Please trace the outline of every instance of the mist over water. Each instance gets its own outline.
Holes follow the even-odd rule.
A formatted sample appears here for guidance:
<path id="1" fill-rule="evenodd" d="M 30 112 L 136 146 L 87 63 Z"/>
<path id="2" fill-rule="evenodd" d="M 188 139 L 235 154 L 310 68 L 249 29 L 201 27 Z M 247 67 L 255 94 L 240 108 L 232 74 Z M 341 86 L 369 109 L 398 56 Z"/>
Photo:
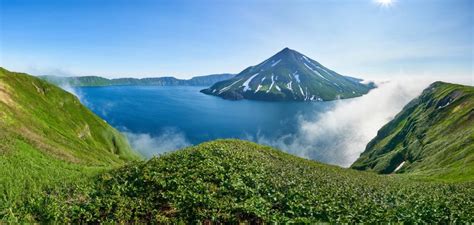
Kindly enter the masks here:
<path id="1" fill-rule="evenodd" d="M 369 141 L 376 136 L 377 132 L 382 126 L 388 122 L 412 99 L 419 95 L 424 88 L 428 86 L 430 82 L 423 81 L 406 83 L 397 81 L 389 82 L 378 82 L 378 88 L 373 90 L 364 96 L 344 101 L 338 101 L 331 109 L 318 115 L 317 118 L 308 120 L 304 119 L 299 120 L 298 131 L 294 134 L 290 134 L 277 139 L 271 139 L 264 137 L 257 137 L 256 141 L 262 143 L 274 146 L 291 153 L 299 156 L 346 167 L 356 160 Z"/>
<path id="2" fill-rule="evenodd" d="M 411 100 L 419 95 L 436 78 L 425 78 L 421 79 L 405 79 L 376 82 L 378 87 L 362 97 L 328 102 L 285 102 L 229 101 L 199 93 L 200 87 L 114 87 L 80 88 L 81 98 L 88 107 L 115 127 L 125 133 L 131 145 L 146 157 L 149 157 L 207 141 L 222 138 L 238 138 L 273 146 L 295 155 L 323 162 L 346 167 L 356 160 L 369 141 L 376 136 L 378 130 L 389 121 Z M 469 84 L 470 80 L 451 80 Z"/>

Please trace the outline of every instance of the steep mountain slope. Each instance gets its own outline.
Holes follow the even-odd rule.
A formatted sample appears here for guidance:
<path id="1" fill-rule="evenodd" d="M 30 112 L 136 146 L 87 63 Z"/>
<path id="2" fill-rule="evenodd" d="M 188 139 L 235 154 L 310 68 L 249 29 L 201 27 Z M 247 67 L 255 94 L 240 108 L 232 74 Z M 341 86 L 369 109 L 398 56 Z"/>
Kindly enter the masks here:
<path id="1" fill-rule="evenodd" d="M 420 182 L 401 176 L 384 176 L 326 165 L 290 155 L 274 149 L 249 142 L 234 140 L 219 140 L 192 147 L 143 162 L 132 164 L 125 167 L 102 175 L 92 186 L 79 189 L 76 193 L 66 192 L 55 196 L 51 195 L 44 201 L 56 207 L 39 207 L 44 210 L 43 215 L 57 215 L 58 219 L 74 223 L 83 222 L 89 223 L 109 221 L 113 222 L 203 223 L 218 222 L 235 223 L 241 222 L 254 223 L 288 222 L 305 223 L 327 222 L 338 223 L 349 222 L 382 223 L 402 221 L 409 223 L 427 223 L 472 222 L 474 218 L 472 210 L 474 206 L 473 183 L 448 184 L 432 182 Z"/>
<path id="2" fill-rule="evenodd" d="M 11 212 L 15 209 L 15 205 L 40 191 L 44 188 L 79 180 L 88 174 L 92 174 L 104 168 L 110 168 L 121 165 L 128 161 L 138 159 L 137 155 L 132 151 L 123 136 L 113 128 L 82 105 L 76 97 L 47 82 L 26 74 L 10 72 L 0 67 L 0 189 L 0 218 L 7 212 Z"/>
<path id="3" fill-rule="evenodd" d="M 474 87 L 439 82 L 435 82 L 423 91 L 422 95 L 412 101 L 389 123 L 380 129 L 376 137 L 367 145 L 366 149 L 352 166 L 352 168 L 363 170 L 371 170 L 381 173 L 414 173 L 429 174 L 441 178 L 474 180 Z"/>
<path id="4" fill-rule="evenodd" d="M 139 79 L 137 78 L 123 78 L 109 79 L 97 76 L 89 76 L 69 77 L 51 76 L 47 75 L 43 76 L 38 76 L 42 79 L 54 84 L 61 85 L 67 84 L 73 86 L 108 86 L 131 85 L 156 86 L 209 86 L 217 82 L 231 78 L 235 75 L 231 74 L 211 74 L 213 75 L 197 76 L 187 80 L 183 79 L 179 79 L 172 77 L 166 77 L 144 78 Z"/>
<path id="5" fill-rule="evenodd" d="M 214 95 L 233 100 L 246 99 L 277 101 L 320 101 L 333 100 L 341 98 L 348 98 L 360 96 L 367 93 L 373 86 L 372 84 L 366 85 L 361 83 L 356 79 L 341 75 L 325 67 L 316 61 L 288 48 L 286 48 L 258 65 L 249 67 L 234 77 L 230 79 L 216 83 L 209 88 L 201 91 L 206 94 Z"/>

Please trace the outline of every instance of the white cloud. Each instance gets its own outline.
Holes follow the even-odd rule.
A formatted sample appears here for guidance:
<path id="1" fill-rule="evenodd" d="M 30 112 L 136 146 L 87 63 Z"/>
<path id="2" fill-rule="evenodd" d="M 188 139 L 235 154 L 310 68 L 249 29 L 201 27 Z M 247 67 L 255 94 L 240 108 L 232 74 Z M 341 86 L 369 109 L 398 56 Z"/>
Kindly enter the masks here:
<path id="1" fill-rule="evenodd" d="M 152 136 L 149 134 L 143 133 L 139 133 L 123 132 L 126 136 L 132 148 L 140 153 L 144 156 L 148 158 L 153 156 L 180 149 L 191 145 L 188 141 L 183 133 L 178 131 L 174 129 L 165 129 L 160 135 L 156 136 Z"/>
<path id="2" fill-rule="evenodd" d="M 66 91 L 69 92 L 69 93 L 74 95 L 81 100 L 82 96 L 79 90 L 77 89 L 76 89 L 69 84 L 67 83 L 62 83 L 64 84 L 60 84 L 60 88 L 61 88 Z"/>

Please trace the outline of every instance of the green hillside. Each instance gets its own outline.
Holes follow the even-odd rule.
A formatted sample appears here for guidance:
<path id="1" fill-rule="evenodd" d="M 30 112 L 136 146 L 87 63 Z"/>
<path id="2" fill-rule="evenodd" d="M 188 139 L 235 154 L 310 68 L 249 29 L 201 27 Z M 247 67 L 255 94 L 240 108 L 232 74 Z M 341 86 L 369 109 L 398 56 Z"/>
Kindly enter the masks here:
<path id="1" fill-rule="evenodd" d="M 219 140 L 192 147 L 143 162 L 134 163 L 122 168 L 105 173 L 98 177 L 94 184 L 71 191 L 51 195 L 45 200 L 48 204 L 40 205 L 41 215 L 54 215 L 53 219 L 49 217 L 40 218 L 45 221 L 51 219 L 75 223 L 107 221 L 120 222 L 183 222 L 187 223 L 210 222 L 245 222 L 256 223 L 276 221 L 281 222 L 353 222 L 378 223 L 402 221 L 409 223 L 427 222 L 432 223 L 465 222 L 474 222 L 474 183 L 444 183 L 416 181 L 407 176 L 385 176 L 327 165 L 293 156 L 275 149 L 248 142 L 237 140 Z"/>
<path id="2" fill-rule="evenodd" d="M 436 82 L 423 91 L 422 95 L 412 101 L 389 123 L 380 129 L 376 137 L 368 144 L 366 149 L 351 167 L 356 169 L 375 171 L 381 173 L 411 173 L 425 176 L 428 175 L 434 178 L 452 180 L 474 180 L 474 87 L 440 82 Z"/>
<path id="3" fill-rule="evenodd" d="M 13 212 L 21 202 L 31 200 L 31 197 L 44 189 L 69 182 L 77 182 L 90 175 L 94 175 L 105 168 L 112 168 L 123 164 L 128 161 L 138 159 L 137 155 L 133 153 L 124 137 L 100 118 L 83 106 L 76 97 L 47 82 L 26 74 L 10 72 L 0 67 L 0 196 L 0 217 L 14 217 Z"/>

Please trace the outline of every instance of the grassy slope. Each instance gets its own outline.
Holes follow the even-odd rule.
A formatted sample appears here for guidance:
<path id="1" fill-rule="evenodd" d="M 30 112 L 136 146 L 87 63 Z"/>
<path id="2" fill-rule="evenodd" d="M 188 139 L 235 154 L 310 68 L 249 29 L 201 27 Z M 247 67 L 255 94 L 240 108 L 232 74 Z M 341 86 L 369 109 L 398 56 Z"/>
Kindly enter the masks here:
<path id="1" fill-rule="evenodd" d="M 424 176 L 428 175 L 433 178 L 447 180 L 474 180 L 474 87 L 437 82 L 426 89 L 419 98 L 412 101 L 389 123 L 382 128 L 374 139 L 368 144 L 366 149 L 352 167 L 358 169 L 376 171 L 382 173 L 391 173 L 405 160 L 405 164 L 396 172 L 418 174 Z"/>
<path id="2" fill-rule="evenodd" d="M 0 211 L 0 217 L 14 219 L 18 204 L 32 199 L 31 197 L 45 189 L 69 182 L 87 179 L 88 175 L 94 175 L 105 168 L 111 168 L 138 158 L 131 150 L 126 141 L 118 132 L 82 105 L 76 97 L 54 86 L 34 77 L 24 74 L 10 72 L 0 67 Z"/>
<path id="3" fill-rule="evenodd" d="M 282 221 L 316 222 L 320 221 L 341 222 L 385 222 L 390 221 L 423 222 L 473 222 L 474 192 L 473 183 L 445 183 L 416 181 L 407 176 L 387 176 L 330 166 L 296 157 L 271 148 L 248 142 L 236 140 L 219 140 L 192 147 L 143 162 L 133 164 L 101 175 L 93 185 L 75 192 L 50 196 L 49 202 L 56 207 L 42 207 L 45 215 L 55 215 L 57 219 L 71 222 L 114 221 L 188 221 L 218 221 L 237 222 Z"/>

